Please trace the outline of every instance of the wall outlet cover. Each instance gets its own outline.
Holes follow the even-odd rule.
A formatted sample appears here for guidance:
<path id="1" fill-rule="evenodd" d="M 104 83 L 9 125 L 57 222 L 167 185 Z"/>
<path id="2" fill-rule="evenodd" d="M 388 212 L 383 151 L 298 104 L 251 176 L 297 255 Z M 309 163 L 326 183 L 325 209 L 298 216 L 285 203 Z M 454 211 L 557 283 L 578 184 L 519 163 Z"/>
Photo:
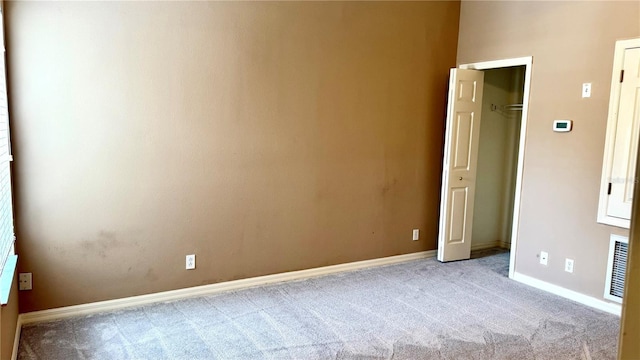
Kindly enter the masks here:
<path id="1" fill-rule="evenodd" d="M 192 254 L 190 255 L 186 255 L 186 268 L 187 270 L 191 270 L 196 268 L 195 255 L 196 254 Z"/>
<path id="2" fill-rule="evenodd" d="M 574 260 L 572 259 L 566 258 L 565 261 L 565 271 L 571 273 L 573 273 L 574 267 Z"/>
<path id="3" fill-rule="evenodd" d="M 32 290 L 32 273 L 19 273 L 19 290 L 23 291 L 24 290 Z"/>

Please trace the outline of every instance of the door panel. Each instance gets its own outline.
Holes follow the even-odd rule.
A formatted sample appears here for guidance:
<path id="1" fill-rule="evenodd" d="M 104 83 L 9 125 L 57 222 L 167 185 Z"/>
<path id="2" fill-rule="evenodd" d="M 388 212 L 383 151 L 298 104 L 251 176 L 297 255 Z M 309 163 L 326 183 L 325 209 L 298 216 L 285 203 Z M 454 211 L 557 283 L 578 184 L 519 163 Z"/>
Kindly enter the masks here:
<path id="1" fill-rule="evenodd" d="M 455 142 L 457 145 L 453 150 L 455 151 L 453 168 L 456 170 L 468 170 L 471 159 L 471 149 L 473 130 L 473 113 L 465 112 L 456 114 L 455 133 Z"/>
<path id="2" fill-rule="evenodd" d="M 451 212 L 449 215 L 451 219 L 449 230 L 449 235 L 447 238 L 447 244 L 451 244 L 464 242 L 465 234 L 465 212 L 468 207 L 468 203 L 467 199 L 468 191 L 467 187 L 451 188 Z"/>
<path id="3" fill-rule="evenodd" d="M 456 98 L 459 101 L 471 102 L 475 101 L 476 89 L 476 80 L 467 80 L 461 79 L 458 83 L 458 94 Z"/>
<path id="4" fill-rule="evenodd" d="M 636 155 L 638 151 L 638 139 L 640 135 L 640 48 L 634 48 L 625 50 L 623 69 L 625 73 L 621 87 L 615 145 L 610 182 L 611 190 L 607 205 L 607 215 L 626 219 L 630 219 L 635 177 Z"/>
<path id="5" fill-rule="evenodd" d="M 470 258 L 473 211 L 475 191 L 475 182 L 481 114 L 483 81 L 484 75 L 481 71 L 457 69 L 450 69 L 449 99 L 446 123 L 440 215 L 438 242 L 438 260 L 443 261 L 461 260 Z"/>

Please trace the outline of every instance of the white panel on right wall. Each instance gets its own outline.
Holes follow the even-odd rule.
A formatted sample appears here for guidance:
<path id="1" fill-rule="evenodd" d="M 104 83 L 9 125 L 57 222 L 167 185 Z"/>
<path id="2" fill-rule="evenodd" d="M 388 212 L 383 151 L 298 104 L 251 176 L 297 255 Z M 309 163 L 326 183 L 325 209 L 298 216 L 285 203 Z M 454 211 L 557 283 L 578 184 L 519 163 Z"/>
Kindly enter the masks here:
<path id="1" fill-rule="evenodd" d="M 608 120 L 598 212 L 598 222 L 619 227 L 629 228 L 635 180 L 635 168 L 640 126 L 640 39 L 618 41 L 616 45 L 612 78 Z"/>

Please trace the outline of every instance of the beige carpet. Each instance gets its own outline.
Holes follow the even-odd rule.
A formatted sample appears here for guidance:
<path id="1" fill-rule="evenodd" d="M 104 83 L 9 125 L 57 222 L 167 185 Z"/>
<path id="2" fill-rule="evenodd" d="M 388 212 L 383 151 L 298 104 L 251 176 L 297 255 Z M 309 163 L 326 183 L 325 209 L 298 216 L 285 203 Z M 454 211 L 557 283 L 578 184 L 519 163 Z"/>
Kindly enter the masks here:
<path id="1" fill-rule="evenodd" d="M 517 283 L 507 278 L 508 252 L 465 261 L 442 264 L 433 259 L 420 260 L 394 265 L 257 288 L 27 326 L 23 328 L 19 349 L 19 359 L 331 359 L 615 359 L 619 318 Z"/>

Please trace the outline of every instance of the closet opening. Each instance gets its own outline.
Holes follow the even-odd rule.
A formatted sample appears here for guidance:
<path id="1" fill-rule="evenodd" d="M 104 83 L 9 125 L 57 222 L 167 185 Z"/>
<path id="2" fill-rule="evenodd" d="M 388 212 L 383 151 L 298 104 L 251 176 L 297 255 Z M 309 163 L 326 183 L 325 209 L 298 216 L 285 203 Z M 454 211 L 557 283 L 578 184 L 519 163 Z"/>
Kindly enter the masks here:
<path id="1" fill-rule="evenodd" d="M 471 242 L 472 257 L 481 256 L 483 250 L 492 249 L 503 249 L 507 251 L 511 247 L 517 166 L 523 103 L 525 66 L 516 66 L 484 70 L 484 76 L 482 110 L 482 119 L 480 127 L 474 206 Z"/>

